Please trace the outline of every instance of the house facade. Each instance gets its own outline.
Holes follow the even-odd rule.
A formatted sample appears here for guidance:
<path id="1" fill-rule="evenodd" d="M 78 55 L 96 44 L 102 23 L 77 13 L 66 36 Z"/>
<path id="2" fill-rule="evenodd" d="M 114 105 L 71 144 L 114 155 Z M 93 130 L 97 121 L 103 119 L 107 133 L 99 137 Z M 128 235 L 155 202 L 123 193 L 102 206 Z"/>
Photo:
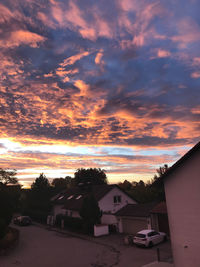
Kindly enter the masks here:
<path id="1" fill-rule="evenodd" d="M 116 185 L 94 185 L 96 186 L 91 186 L 87 188 L 76 187 L 65 191 L 57 195 L 52 198 L 53 206 L 53 215 L 55 219 L 58 214 L 61 214 L 73 217 L 80 217 L 79 212 L 82 206 L 83 201 L 85 196 L 89 193 L 93 193 L 94 196 L 98 203 L 100 209 L 102 213 L 101 223 L 109 225 L 111 229 L 115 231 L 119 231 L 119 221 L 115 215 L 116 212 L 128 204 L 137 204 L 137 202 L 126 193 L 122 190 Z"/>
<path id="2" fill-rule="evenodd" d="M 200 142 L 195 146 L 178 161 L 175 163 L 163 177 L 165 186 L 166 198 L 169 222 L 174 263 L 176 267 L 186 267 L 190 266 L 195 267 L 200 267 L 200 233 Z"/>

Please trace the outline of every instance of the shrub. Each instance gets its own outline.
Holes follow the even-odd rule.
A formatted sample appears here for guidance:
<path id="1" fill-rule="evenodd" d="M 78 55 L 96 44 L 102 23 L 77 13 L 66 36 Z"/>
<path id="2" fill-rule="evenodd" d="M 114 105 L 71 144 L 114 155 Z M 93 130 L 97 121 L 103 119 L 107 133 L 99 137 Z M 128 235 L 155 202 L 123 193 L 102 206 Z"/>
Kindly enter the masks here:
<path id="1" fill-rule="evenodd" d="M 61 221 L 64 220 L 64 227 L 73 231 L 75 231 L 82 232 L 83 228 L 83 220 L 80 218 L 76 218 L 67 216 L 62 214 L 58 214 L 56 217 L 56 224 L 57 226 L 61 226 Z"/>
<path id="2" fill-rule="evenodd" d="M 7 249 L 13 246 L 19 239 L 19 230 L 15 228 L 9 227 L 8 226 L 8 231 L 7 231 L 5 236 L 0 241 L 0 249 Z"/>

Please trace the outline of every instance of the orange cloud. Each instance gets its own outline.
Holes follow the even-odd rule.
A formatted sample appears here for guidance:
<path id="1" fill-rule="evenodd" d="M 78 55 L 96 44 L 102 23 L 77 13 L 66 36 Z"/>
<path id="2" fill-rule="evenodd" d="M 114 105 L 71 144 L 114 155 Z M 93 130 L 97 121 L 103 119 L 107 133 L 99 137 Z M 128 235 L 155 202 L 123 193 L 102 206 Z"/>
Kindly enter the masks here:
<path id="1" fill-rule="evenodd" d="M 77 61 L 84 57 L 88 56 L 90 53 L 88 51 L 85 51 L 81 52 L 66 59 L 59 65 L 63 67 L 70 65 L 72 65 Z"/>
<path id="2" fill-rule="evenodd" d="M 0 41 L 0 46 L 13 47 L 18 46 L 23 44 L 25 45 L 29 45 L 32 47 L 38 47 L 39 43 L 43 42 L 47 39 L 46 38 L 40 35 L 29 31 L 23 30 L 16 30 L 18 31 L 11 32 L 11 33 L 8 39 Z"/>

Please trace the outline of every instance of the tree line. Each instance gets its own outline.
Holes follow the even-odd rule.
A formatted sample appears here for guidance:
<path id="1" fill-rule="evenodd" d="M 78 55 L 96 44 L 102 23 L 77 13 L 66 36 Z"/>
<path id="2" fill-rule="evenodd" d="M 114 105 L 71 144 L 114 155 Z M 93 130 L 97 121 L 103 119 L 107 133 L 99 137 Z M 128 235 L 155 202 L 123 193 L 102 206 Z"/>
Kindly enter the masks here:
<path id="1" fill-rule="evenodd" d="M 50 198 L 63 190 L 79 185 L 98 185 L 107 184 L 108 182 L 105 170 L 98 168 L 87 168 L 89 169 L 79 168 L 74 174 L 74 178 L 67 176 L 64 178 L 54 178 L 51 183 L 42 172 L 39 176 L 32 184 L 30 189 L 22 189 L 15 174 L 17 174 L 16 170 L 10 170 L 0 169 L 0 238 L 4 235 L 7 227 L 11 220 L 13 212 L 19 212 L 23 214 L 29 215 L 36 220 L 42 222 L 46 222 L 46 217 L 52 210 Z M 123 183 L 118 183 L 119 187 L 140 203 L 143 203 L 155 201 L 160 201 L 165 199 L 164 187 L 162 179 L 162 175 L 168 170 L 168 165 L 165 165 L 156 170 L 156 173 L 152 180 L 145 183 L 141 180 L 138 182 L 135 181 L 131 182 L 125 179 Z M 86 218 L 93 213 L 96 217 L 91 219 L 91 223 L 99 221 L 100 213 L 94 199 L 93 196 L 90 196 L 84 200 L 84 204 L 81 210 L 81 217 Z M 8 186 L 13 185 L 15 186 Z"/>

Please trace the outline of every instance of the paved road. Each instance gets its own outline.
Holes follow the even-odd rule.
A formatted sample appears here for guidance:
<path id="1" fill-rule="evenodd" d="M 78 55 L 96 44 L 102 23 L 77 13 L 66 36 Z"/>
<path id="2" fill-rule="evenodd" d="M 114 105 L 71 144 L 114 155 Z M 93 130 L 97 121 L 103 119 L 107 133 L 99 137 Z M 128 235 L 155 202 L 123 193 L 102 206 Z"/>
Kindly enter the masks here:
<path id="1" fill-rule="evenodd" d="M 26 267 L 77 267 L 92 266 L 96 267 L 105 266 L 112 266 L 116 261 L 116 253 L 104 246 L 85 240 L 66 235 L 61 234 L 54 231 L 49 231 L 40 227 L 36 226 L 31 226 L 27 227 L 20 227 L 20 238 L 19 245 L 12 251 L 8 255 L 0 257 L 0 267 L 9 267 L 13 266 Z"/>
<path id="2" fill-rule="evenodd" d="M 160 246 L 161 255 L 161 259 L 165 260 L 171 257 L 171 250 L 169 242 L 163 243 L 156 247 L 150 249 L 140 248 L 133 246 L 125 246 L 123 242 L 123 235 L 113 235 L 97 238 L 90 238 L 90 240 L 85 240 L 78 237 L 74 237 L 69 233 L 64 234 L 54 231 L 50 231 L 42 227 L 32 225 L 28 227 L 19 227 L 20 231 L 20 238 L 19 245 L 12 251 L 8 255 L 0 257 L 0 267 L 12 267 L 16 266 L 23 267 L 115 267 L 140 267 L 156 260 L 156 248 Z"/>

